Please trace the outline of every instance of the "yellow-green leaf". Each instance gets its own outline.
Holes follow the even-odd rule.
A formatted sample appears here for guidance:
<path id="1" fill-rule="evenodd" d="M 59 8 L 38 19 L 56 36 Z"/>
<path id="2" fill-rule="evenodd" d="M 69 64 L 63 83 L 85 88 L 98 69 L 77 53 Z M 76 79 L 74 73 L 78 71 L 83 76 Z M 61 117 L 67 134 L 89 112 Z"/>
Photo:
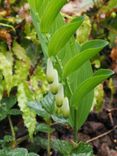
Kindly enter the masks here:
<path id="1" fill-rule="evenodd" d="M 12 73 L 13 59 L 12 54 L 8 52 L 3 53 L 5 54 L 1 53 L 0 54 L 0 70 L 1 70 L 4 77 L 5 87 L 5 88 L 7 91 L 9 93 L 11 89 L 12 85 L 13 73 Z"/>
<path id="2" fill-rule="evenodd" d="M 21 83 L 18 87 L 18 93 L 17 97 L 18 101 L 18 104 L 22 113 L 23 119 L 24 119 L 24 123 L 28 130 L 30 138 L 31 138 L 32 140 L 33 136 L 36 126 L 36 115 L 33 110 L 32 110 L 28 107 L 28 103 L 29 99 L 28 94 L 31 96 L 30 94 L 32 93 L 28 93 L 29 91 L 26 84 L 25 83 Z"/>
<path id="3" fill-rule="evenodd" d="M 80 68 L 85 62 L 93 57 L 103 49 L 108 43 L 107 41 L 101 40 L 93 40 L 91 41 L 90 41 L 84 44 L 81 49 L 83 50 L 82 52 L 77 54 L 68 61 L 64 67 L 63 76 L 65 77 L 69 75 Z"/>
<path id="4" fill-rule="evenodd" d="M 28 0 L 28 4 L 29 3 L 32 10 L 39 13 L 41 7 L 43 3 L 43 0 Z"/>
<path id="5" fill-rule="evenodd" d="M 80 84 L 81 85 L 77 88 L 72 97 L 72 106 L 73 106 L 77 109 L 79 108 L 80 102 L 84 96 L 85 96 L 91 91 L 100 83 L 102 82 L 113 74 L 113 72 L 111 70 L 101 69 L 97 71 L 94 75 L 90 77 Z"/>
<path id="6" fill-rule="evenodd" d="M 53 56 L 60 52 L 60 51 L 66 44 L 73 35 L 75 32 L 79 27 L 83 21 L 83 17 L 77 17 L 79 18 L 75 18 L 72 22 L 69 23 L 64 25 L 57 30 L 54 34 L 50 40 L 48 48 L 49 57 L 50 56 L 54 55 Z"/>
<path id="7" fill-rule="evenodd" d="M 41 31 L 44 32 L 48 32 L 49 29 L 55 19 L 63 6 L 67 1 L 68 0 L 57 0 L 59 1 L 55 0 L 50 0 L 48 4 L 47 3 L 47 8 L 46 6 L 43 16 L 42 14 L 41 23 Z"/>

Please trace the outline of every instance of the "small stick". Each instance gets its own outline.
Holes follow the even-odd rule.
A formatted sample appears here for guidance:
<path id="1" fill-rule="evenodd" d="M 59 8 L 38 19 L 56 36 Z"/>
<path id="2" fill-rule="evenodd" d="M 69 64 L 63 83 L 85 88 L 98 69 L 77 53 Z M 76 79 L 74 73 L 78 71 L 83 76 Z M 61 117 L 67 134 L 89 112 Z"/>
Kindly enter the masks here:
<path id="1" fill-rule="evenodd" d="M 86 143 L 89 143 L 103 137 L 109 134 L 114 130 L 117 129 L 117 125 L 115 126 L 114 127 L 114 128 L 100 135 L 98 135 L 98 136 L 86 141 Z"/>
<path id="2" fill-rule="evenodd" d="M 116 111 L 117 111 L 117 108 L 113 108 L 109 109 L 104 109 L 109 112 Z"/>
<path id="3" fill-rule="evenodd" d="M 114 126 L 114 123 L 111 111 L 110 113 L 108 113 L 109 118 L 112 126 Z"/>

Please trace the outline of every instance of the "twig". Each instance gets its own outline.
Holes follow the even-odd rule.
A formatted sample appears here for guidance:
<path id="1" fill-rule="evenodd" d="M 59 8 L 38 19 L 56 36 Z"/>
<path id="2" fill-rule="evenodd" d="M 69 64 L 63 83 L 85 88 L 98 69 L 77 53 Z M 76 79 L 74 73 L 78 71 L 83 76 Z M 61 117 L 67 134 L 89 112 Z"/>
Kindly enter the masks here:
<path id="1" fill-rule="evenodd" d="M 109 109 L 104 109 L 109 112 L 116 111 L 117 111 L 117 108 L 113 108 Z"/>
<path id="2" fill-rule="evenodd" d="M 114 126 L 114 121 L 112 115 L 111 111 L 110 113 L 109 111 L 108 115 L 112 126 Z"/>
<path id="3" fill-rule="evenodd" d="M 109 108 L 111 109 L 107 108 L 108 109 L 104 109 L 107 111 L 110 121 L 113 127 L 114 123 L 114 121 L 112 116 L 112 112 L 115 111 L 117 111 L 117 108 Z"/>
<path id="4" fill-rule="evenodd" d="M 24 141 L 28 139 L 28 135 L 22 137 L 17 139 L 16 141 L 16 145 L 18 145 Z"/>
<path id="5" fill-rule="evenodd" d="M 113 127 L 114 128 L 100 135 L 98 135 L 98 136 L 86 141 L 86 143 L 89 143 L 103 137 L 109 134 L 114 130 L 117 129 L 117 125 Z"/>

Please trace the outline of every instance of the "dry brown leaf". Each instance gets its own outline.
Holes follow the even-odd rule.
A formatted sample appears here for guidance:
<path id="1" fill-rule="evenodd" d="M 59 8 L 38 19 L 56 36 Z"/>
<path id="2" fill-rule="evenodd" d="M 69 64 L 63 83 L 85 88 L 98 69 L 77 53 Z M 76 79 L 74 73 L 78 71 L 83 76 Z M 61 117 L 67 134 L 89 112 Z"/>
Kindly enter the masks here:
<path id="1" fill-rule="evenodd" d="M 110 56 L 112 60 L 117 62 L 117 47 L 114 47 L 111 52 Z"/>
<path id="2" fill-rule="evenodd" d="M 62 12 L 67 14 L 70 15 L 81 15 L 82 13 L 88 11 L 91 7 L 92 9 L 94 5 L 94 1 L 92 0 L 73 0 L 71 1 L 63 7 Z"/>
<path id="3" fill-rule="evenodd" d="M 11 48 L 12 38 L 10 33 L 5 29 L 1 29 L 3 30 L 0 30 L 0 38 L 6 41 L 9 48 L 10 50 Z"/>

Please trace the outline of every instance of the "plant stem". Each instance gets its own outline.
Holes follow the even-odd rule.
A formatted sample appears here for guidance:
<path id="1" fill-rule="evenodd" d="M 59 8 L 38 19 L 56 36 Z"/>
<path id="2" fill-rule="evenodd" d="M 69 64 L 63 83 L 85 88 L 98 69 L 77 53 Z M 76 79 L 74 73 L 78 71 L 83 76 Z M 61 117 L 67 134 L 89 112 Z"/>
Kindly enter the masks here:
<path id="1" fill-rule="evenodd" d="M 51 156 L 51 133 L 52 132 L 48 131 L 48 147 L 47 148 L 48 156 Z M 51 125 L 51 121 L 50 119 L 47 123 L 50 127 Z"/>
<path id="2" fill-rule="evenodd" d="M 59 59 L 58 56 L 55 56 L 56 61 L 58 64 L 60 68 L 62 74 L 63 71 L 63 68 L 62 63 Z M 69 79 L 67 78 L 65 78 L 65 82 L 71 95 L 73 94 L 72 91 L 72 90 L 69 83 Z"/>
<path id="3" fill-rule="evenodd" d="M 29 135 L 28 135 L 21 137 L 16 140 L 16 145 L 18 145 L 24 141 L 28 139 Z"/>
<path id="4" fill-rule="evenodd" d="M 76 118 L 77 120 L 77 112 L 78 111 L 74 110 L 74 142 L 78 142 L 77 129 Z M 65 82 L 68 88 L 70 94 L 72 97 L 73 93 L 72 90 L 70 86 L 68 76 L 66 79 L 65 77 Z M 59 65 L 61 72 L 62 74 L 63 68 L 62 64 L 57 56 L 55 57 L 57 62 Z"/>
<path id="5" fill-rule="evenodd" d="M 55 56 L 56 61 L 58 64 L 62 73 L 63 70 L 63 66 L 62 63 L 58 57 L 59 56 Z"/>
<path id="6" fill-rule="evenodd" d="M 13 147 L 16 147 L 16 137 L 13 125 L 12 121 L 10 116 L 8 116 L 8 118 L 9 122 L 12 135 L 13 139 Z"/>
<path id="7" fill-rule="evenodd" d="M 48 132 L 48 156 L 50 156 L 51 149 L 50 145 L 51 141 L 51 134 L 52 133 Z"/>
<path id="8" fill-rule="evenodd" d="M 69 79 L 67 78 L 66 77 L 65 81 L 68 88 L 71 95 L 72 97 L 73 93 L 69 83 Z"/>
<path id="9" fill-rule="evenodd" d="M 77 130 L 77 126 L 76 122 L 77 116 L 77 112 L 78 111 L 74 110 L 74 142 L 77 142 L 78 141 Z M 68 88 L 70 94 L 72 97 L 73 93 L 72 90 L 70 86 L 68 76 L 66 79 L 65 77 L 65 82 Z M 57 56 L 55 58 L 57 63 L 58 63 L 62 74 L 63 68 L 62 63 L 61 62 Z"/>
<path id="10" fill-rule="evenodd" d="M 78 140 L 77 131 L 76 118 L 77 113 L 75 109 L 74 111 L 74 142 L 77 142 Z"/>

